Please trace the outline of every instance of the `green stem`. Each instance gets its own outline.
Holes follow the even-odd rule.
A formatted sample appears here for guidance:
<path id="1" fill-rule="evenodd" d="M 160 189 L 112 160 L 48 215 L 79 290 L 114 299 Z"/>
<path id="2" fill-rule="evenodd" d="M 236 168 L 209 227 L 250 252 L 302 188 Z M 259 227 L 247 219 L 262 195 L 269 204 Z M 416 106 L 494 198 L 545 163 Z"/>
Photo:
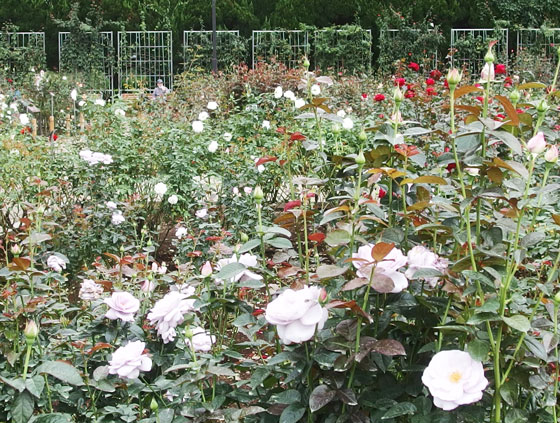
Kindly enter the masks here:
<path id="1" fill-rule="evenodd" d="M 531 224 L 531 227 L 534 227 L 537 218 L 540 213 L 540 207 L 542 200 L 542 194 L 543 194 L 542 190 L 546 185 L 547 180 L 552 166 L 548 166 L 548 163 L 547 163 L 544 174 L 540 192 L 539 192 L 537 201 L 537 205 L 534 212 Z"/>
<path id="2" fill-rule="evenodd" d="M 22 378 L 25 382 L 28 371 L 28 369 L 29 362 L 31 355 L 33 342 L 27 342 L 27 349 L 24 363 L 24 367 L 22 375 Z"/>

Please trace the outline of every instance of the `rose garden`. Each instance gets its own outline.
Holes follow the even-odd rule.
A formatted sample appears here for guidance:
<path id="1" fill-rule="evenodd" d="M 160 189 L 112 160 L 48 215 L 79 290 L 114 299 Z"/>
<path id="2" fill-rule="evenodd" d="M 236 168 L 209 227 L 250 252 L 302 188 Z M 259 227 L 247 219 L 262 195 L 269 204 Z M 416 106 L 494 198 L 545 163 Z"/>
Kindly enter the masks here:
<path id="1" fill-rule="evenodd" d="M 110 96 L 82 73 L 47 71 L 41 67 L 15 72 L 7 65 L 0 81 L 0 286 L 0 422 L 280 422 L 355 423 L 558 422 L 560 271 L 560 222 L 558 46 L 538 76 L 521 62 L 507 65 L 499 58 L 497 40 L 487 40 L 476 69 L 457 63 L 404 57 L 391 62 L 391 72 L 323 70 L 302 54 L 291 68 L 274 59 L 213 74 L 186 72 L 174 76 L 173 89 L 159 97 L 143 84 Z"/>

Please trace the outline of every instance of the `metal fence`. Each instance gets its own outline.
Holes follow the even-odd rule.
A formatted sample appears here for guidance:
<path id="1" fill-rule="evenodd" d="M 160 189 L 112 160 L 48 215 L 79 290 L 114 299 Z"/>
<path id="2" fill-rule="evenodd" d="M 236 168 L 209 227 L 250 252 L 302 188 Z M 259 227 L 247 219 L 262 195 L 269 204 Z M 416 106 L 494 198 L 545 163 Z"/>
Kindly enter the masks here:
<path id="1" fill-rule="evenodd" d="M 517 31 L 517 44 L 516 53 L 521 54 L 526 51 L 530 52 L 535 55 L 550 60 L 554 57 L 557 49 L 560 44 L 560 28 L 538 29 L 529 28 L 527 29 L 521 29 Z"/>
<path id="2" fill-rule="evenodd" d="M 211 70 L 212 48 L 212 31 L 191 30 L 183 32 L 183 64 L 185 69 L 198 69 Z M 218 70 L 228 69 L 234 64 L 238 64 L 246 59 L 246 44 L 241 38 L 238 30 L 218 30 L 216 35 Z"/>
<path id="3" fill-rule="evenodd" d="M 370 29 L 360 29 L 317 30 L 314 32 L 313 43 L 313 56 L 315 67 L 323 69 L 327 69 L 331 68 L 336 71 L 346 70 L 360 72 L 366 72 L 371 69 L 372 57 L 372 33 Z"/>
<path id="4" fill-rule="evenodd" d="M 67 58 L 64 52 L 64 47 L 70 41 L 71 37 L 70 32 L 58 32 L 58 57 L 59 69 L 62 71 L 81 71 L 87 73 L 88 80 L 90 88 L 108 93 L 112 93 L 114 88 L 114 73 L 115 53 L 113 32 L 109 31 L 103 32 L 99 32 L 97 40 L 90 40 L 97 45 L 91 47 L 92 49 L 96 47 L 100 49 L 97 63 L 77 64 L 71 62 L 72 58 Z"/>
<path id="5" fill-rule="evenodd" d="M 42 67 L 46 65 L 45 42 L 45 32 L 0 32 L 0 43 L 7 48 L 4 54 L 0 55 L 0 62 L 14 72 L 25 72 L 34 67 Z"/>
<path id="6" fill-rule="evenodd" d="M 157 80 L 162 79 L 165 86 L 172 90 L 173 84 L 173 60 L 172 37 L 171 31 L 127 31 L 118 33 L 117 65 L 118 81 L 118 88 L 120 92 L 135 91 L 141 88 L 154 88 Z"/>
<path id="7" fill-rule="evenodd" d="M 260 31 L 253 31 L 252 40 L 252 61 L 253 69 L 258 61 L 270 62 L 273 58 L 277 62 L 285 64 L 287 67 L 292 68 L 298 67 L 304 56 L 309 56 L 310 50 L 309 35 L 307 31 L 297 30 L 282 30 L 276 31 L 270 30 L 266 31 L 262 30 Z"/>
<path id="8" fill-rule="evenodd" d="M 493 40 L 497 41 L 494 50 L 496 59 L 494 63 L 502 63 L 507 65 L 508 61 L 508 29 L 451 29 L 451 35 L 452 67 L 461 68 L 466 70 L 472 74 L 476 74 L 482 69 L 484 61 L 484 56 L 488 48 L 489 42 Z"/>

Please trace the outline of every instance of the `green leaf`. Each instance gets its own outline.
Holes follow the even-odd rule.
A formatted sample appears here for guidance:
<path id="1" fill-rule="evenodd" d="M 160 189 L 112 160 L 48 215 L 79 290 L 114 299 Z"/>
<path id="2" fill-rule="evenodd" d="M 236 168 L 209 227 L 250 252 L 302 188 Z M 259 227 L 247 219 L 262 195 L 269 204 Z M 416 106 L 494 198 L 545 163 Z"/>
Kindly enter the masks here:
<path id="1" fill-rule="evenodd" d="M 34 409 L 34 401 L 31 395 L 27 392 L 20 393 L 12 404 L 11 412 L 12 416 L 12 423 L 27 423 L 33 413 Z"/>
<path id="2" fill-rule="evenodd" d="M 25 383 L 23 379 L 22 378 L 14 379 L 10 379 L 0 376 L 0 380 L 14 389 L 22 393 L 25 389 Z"/>
<path id="3" fill-rule="evenodd" d="M 541 241 L 545 239 L 546 237 L 545 233 L 541 232 L 531 232 L 523 237 L 520 242 L 520 246 L 526 248 L 533 245 L 537 244 Z"/>
<path id="4" fill-rule="evenodd" d="M 334 399 L 336 395 L 336 391 L 332 390 L 326 385 L 318 385 L 313 391 L 310 396 L 309 401 L 309 407 L 312 412 L 315 412 L 320 409 L 326 405 Z"/>
<path id="5" fill-rule="evenodd" d="M 516 154 L 521 155 L 522 153 L 522 148 L 521 144 L 517 138 L 513 135 L 508 132 L 503 131 L 488 131 L 493 135 L 500 139 L 502 141 Z"/>
<path id="6" fill-rule="evenodd" d="M 291 232 L 286 229 L 279 226 L 272 226 L 270 227 L 263 227 L 263 232 L 266 233 L 271 233 L 283 235 L 288 238 L 291 237 Z"/>
<path id="7" fill-rule="evenodd" d="M 279 423 L 298 423 L 305 413 L 306 408 L 302 406 L 298 403 L 294 403 L 285 408 L 280 416 Z"/>
<path id="8" fill-rule="evenodd" d="M 36 245 L 48 240 L 52 239 L 51 235 L 44 233 L 40 233 L 34 232 L 30 234 L 30 236 L 25 239 L 21 242 L 21 245 L 26 245 L 30 243 L 33 245 Z"/>
<path id="9" fill-rule="evenodd" d="M 84 385 L 82 378 L 78 370 L 72 365 L 65 362 L 57 361 L 49 361 L 42 364 L 36 369 L 36 373 L 40 374 L 42 373 L 46 373 L 62 381 L 76 386 L 80 386 Z"/>
<path id="10" fill-rule="evenodd" d="M 333 278 L 341 275 L 345 273 L 348 269 L 348 267 L 341 268 L 335 265 L 320 265 L 317 269 L 316 274 L 318 279 L 324 279 Z"/>
<path id="11" fill-rule="evenodd" d="M 417 409 L 415 405 L 409 402 L 403 402 L 395 405 L 388 410 L 383 416 L 380 420 L 386 420 L 405 415 L 411 415 L 416 413 Z"/>
<path id="12" fill-rule="evenodd" d="M 470 342 L 469 342 L 467 346 L 467 350 L 470 355 L 474 360 L 481 361 L 485 361 L 488 355 L 490 348 L 489 342 L 485 341 L 476 339 Z"/>
<path id="13" fill-rule="evenodd" d="M 30 392 L 34 397 L 39 398 L 40 398 L 42 392 L 45 384 L 45 381 L 43 377 L 39 375 L 37 375 L 32 378 L 28 378 L 25 383 L 28 392 Z"/>
<path id="14" fill-rule="evenodd" d="M 236 373 L 228 367 L 216 366 L 209 365 L 207 369 L 207 372 L 214 375 L 219 376 L 235 377 Z"/>
<path id="15" fill-rule="evenodd" d="M 72 419 L 70 415 L 65 413 L 51 413 L 49 414 L 43 414 L 36 417 L 29 421 L 29 423 L 72 423 Z"/>
<path id="16" fill-rule="evenodd" d="M 510 317 L 503 317 L 503 321 L 512 328 L 525 333 L 529 331 L 531 327 L 529 320 L 525 316 L 519 315 L 515 315 Z"/>
<path id="17" fill-rule="evenodd" d="M 244 271 L 247 270 L 246 266 L 241 263 L 237 262 L 233 262 L 228 264 L 221 269 L 220 272 L 215 275 L 216 279 L 228 280 L 233 278 Z"/>
<path id="18" fill-rule="evenodd" d="M 301 395 L 298 390 L 292 389 L 291 389 L 272 396 L 271 401 L 275 403 L 286 404 L 290 404 L 299 402 L 301 399 Z"/>
<path id="19" fill-rule="evenodd" d="M 291 241 L 288 239 L 280 237 L 276 237 L 269 240 L 266 240 L 266 243 L 276 248 L 283 249 L 288 249 L 293 248 Z"/>
<path id="20" fill-rule="evenodd" d="M 332 247 L 348 244 L 350 241 L 350 235 L 347 231 L 340 229 L 329 232 L 326 237 L 325 241 L 328 245 Z"/>
<path id="21" fill-rule="evenodd" d="M 174 410 L 170 408 L 166 408 L 164 409 L 160 409 L 158 412 L 158 418 L 159 416 L 158 422 L 161 423 L 172 423 L 172 422 L 174 418 Z"/>
<path id="22" fill-rule="evenodd" d="M 251 250 L 256 247 L 260 245 L 260 240 L 258 239 L 252 239 L 254 240 L 250 240 L 243 244 L 239 250 L 239 254 L 242 254 Z"/>

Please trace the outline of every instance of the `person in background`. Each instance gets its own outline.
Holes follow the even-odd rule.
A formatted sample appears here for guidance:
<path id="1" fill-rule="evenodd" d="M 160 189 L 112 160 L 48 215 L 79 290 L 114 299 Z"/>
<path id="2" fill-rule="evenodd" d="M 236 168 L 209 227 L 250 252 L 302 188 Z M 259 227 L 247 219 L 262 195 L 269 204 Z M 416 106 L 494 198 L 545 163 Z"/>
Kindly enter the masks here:
<path id="1" fill-rule="evenodd" d="M 152 96 L 154 99 L 161 98 L 165 99 L 166 94 L 168 94 L 169 90 L 166 86 L 163 85 L 163 81 L 162 79 L 158 79 L 157 81 L 157 85 L 153 92 Z"/>

